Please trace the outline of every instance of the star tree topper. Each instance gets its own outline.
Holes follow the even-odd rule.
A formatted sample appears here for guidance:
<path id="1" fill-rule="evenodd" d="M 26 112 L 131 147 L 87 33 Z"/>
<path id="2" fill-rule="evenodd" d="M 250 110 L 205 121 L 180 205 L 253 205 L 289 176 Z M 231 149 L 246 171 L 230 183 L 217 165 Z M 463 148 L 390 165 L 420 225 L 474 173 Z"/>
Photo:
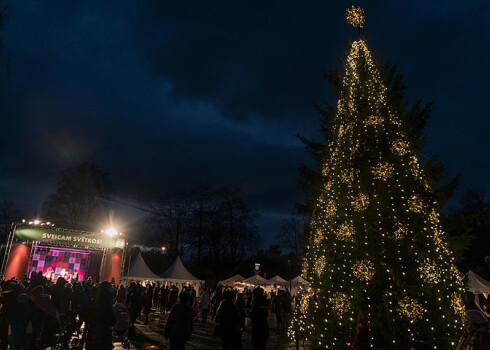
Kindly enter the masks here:
<path id="1" fill-rule="evenodd" d="M 351 8 L 347 8 L 345 15 L 348 23 L 358 29 L 363 28 L 365 21 L 364 11 L 361 7 L 357 6 L 358 7 L 352 6 Z"/>

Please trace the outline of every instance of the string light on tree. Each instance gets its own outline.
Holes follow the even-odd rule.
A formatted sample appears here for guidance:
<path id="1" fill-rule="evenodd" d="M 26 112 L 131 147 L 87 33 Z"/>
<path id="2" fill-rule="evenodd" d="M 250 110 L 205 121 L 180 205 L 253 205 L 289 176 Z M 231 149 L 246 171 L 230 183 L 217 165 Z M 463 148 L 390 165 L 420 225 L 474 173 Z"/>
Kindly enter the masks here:
<path id="1" fill-rule="evenodd" d="M 369 196 L 363 193 L 361 193 L 352 201 L 352 205 L 355 211 L 359 212 L 363 211 L 368 207 L 369 203 Z"/>
<path id="2" fill-rule="evenodd" d="M 339 316 L 343 315 L 351 310 L 350 300 L 346 293 L 335 293 L 331 301 L 332 306 L 332 310 Z"/>
<path id="3" fill-rule="evenodd" d="M 387 162 L 383 162 L 378 164 L 372 168 L 372 171 L 375 179 L 385 181 L 392 176 L 394 172 L 394 168 L 391 164 Z"/>
<path id="4" fill-rule="evenodd" d="M 421 278 L 428 283 L 432 285 L 438 284 L 440 281 L 442 274 L 442 272 L 438 266 L 433 262 L 428 259 L 426 259 L 426 260 L 419 268 L 420 274 L 421 272 Z"/>
<path id="5" fill-rule="evenodd" d="M 394 236 L 396 240 L 398 240 L 402 239 L 407 235 L 408 231 L 408 226 L 398 222 L 399 223 L 396 223 L 394 231 Z"/>
<path id="6" fill-rule="evenodd" d="M 401 156 L 402 156 L 408 153 L 408 144 L 405 142 L 401 140 L 397 140 L 392 143 L 392 151 Z"/>
<path id="7" fill-rule="evenodd" d="M 374 265 L 370 260 L 364 259 L 360 260 L 355 263 L 352 269 L 352 273 L 354 276 L 360 280 L 367 281 L 371 280 L 375 273 Z"/>
<path id="8" fill-rule="evenodd" d="M 409 320 L 414 321 L 418 320 L 423 318 L 425 311 L 423 307 L 415 300 L 407 296 L 406 295 L 403 299 L 398 302 L 398 307 L 397 309 L 400 316 Z"/>
<path id="9" fill-rule="evenodd" d="M 409 210 L 415 213 L 421 213 L 424 211 L 425 207 L 424 203 L 422 199 L 416 195 L 412 195 L 409 200 L 408 202 L 409 208 Z"/>
<path id="10" fill-rule="evenodd" d="M 381 117 L 373 115 L 370 115 L 365 122 L 366 125 L 373 126 L 381 125 L 383 121 Z"/>
<path id="11" fill-rule="evenodd" d="M 336 232 L 336 236 L 338 240 L 345 241 L 352 241 L 354 236 L 355 232 L 353 225 L 350 223 L 344 223 L 342 224 L 341 224 Z"/>
<path id="12" fill-rule="evenodd" d="M 293 338 L 309 339 L 321 348 L 336 349 L 352 340 L 357 318 L 362 313 L 371 324 L 373 348 L 390 349 L 396 344 L 415 350 L 422 343 L 433 349 L 450 349 L 462 330 L 461 314 L 462 306 L 459 296 L 463 291 L 463 282 L 448 248 L 440 225 L 430 179 L 418 160 L 418 151 L 422 136 L 413 135 L 414 125 L 406 125 L 406 107 L 400 103 L 394 106 L 391 97 L 400 92 L 400 87 L 385 82 L 364 38 L 360 37 L 351 43 L 345 60 L 343 76 L 336 79 L 337 108 L 323 109 L 326 144 L 324 149 L 318 152 L 322 176 L 314 177 L 321 182 L 305 192 L 319 194 L 314 198 L 308 197 L 313 204 L 307 232 L 309 244 L 306 248 L 301 271 L 310 284 L 303 292 L 300 305 L 296 308 L 288 334 Z M 364 10 L 353 7 L 346 11 L 347 21 L 359 30 L 365 25 Z M 419 118 L 426 118 L 420 113 Z"/>
<path id="13" fill-rule="evenodd" d="M 347 9 L 346 12 L 345 16 L 346 14 L 347 23 L 348 23 L 357 28 L 363 28 L 365 22 L 364 11 L 361 7 L 357 7 L 353 6 L 352 7 Z"/>

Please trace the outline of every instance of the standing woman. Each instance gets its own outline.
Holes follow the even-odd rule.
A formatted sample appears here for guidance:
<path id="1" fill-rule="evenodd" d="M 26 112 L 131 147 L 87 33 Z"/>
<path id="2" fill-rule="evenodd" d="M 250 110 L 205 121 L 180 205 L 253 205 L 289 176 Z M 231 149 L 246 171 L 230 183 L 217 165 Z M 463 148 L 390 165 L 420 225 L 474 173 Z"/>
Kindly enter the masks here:
<path id="1" fill-rule="evenodd" d="M 112 350 L 112 327 L 115 323 L 115 319 L 112 308 L 111 284 L 105 280 L 96 289 L 94 298 L 90 302 L 88 311 L 87 328 L 87 337 L 86 350 Z"/>

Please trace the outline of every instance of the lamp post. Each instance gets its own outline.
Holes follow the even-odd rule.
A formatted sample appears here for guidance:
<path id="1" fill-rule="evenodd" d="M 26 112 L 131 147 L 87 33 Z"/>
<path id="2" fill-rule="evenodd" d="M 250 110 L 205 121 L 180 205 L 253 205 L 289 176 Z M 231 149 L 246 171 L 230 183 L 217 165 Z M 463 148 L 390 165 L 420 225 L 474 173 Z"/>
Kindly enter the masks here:
<path id="1" fill-rule="evenodd" d="M 291 260 L 289 257 L 288 261 L 289 275 L 289 291 L 290 295 L 292 293 L 292 289 L 291 284 L 292 284 L 291 277 Z"/>
<path id="2" fill-rule="evenodd" d="M 163 254 L 163 272 L 165 272 L 165 256 L 166 248 L 167 247 L 163 246 L 162 245 L 161 250 Z"/>

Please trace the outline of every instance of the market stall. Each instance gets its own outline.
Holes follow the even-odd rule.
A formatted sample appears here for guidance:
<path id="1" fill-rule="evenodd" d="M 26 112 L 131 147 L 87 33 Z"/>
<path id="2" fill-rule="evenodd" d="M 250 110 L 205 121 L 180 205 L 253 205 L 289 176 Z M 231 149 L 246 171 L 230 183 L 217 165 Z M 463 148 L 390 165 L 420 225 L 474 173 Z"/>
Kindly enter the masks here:
<path id="1" fill-rule="evenodd" d="M 268 284 L 267 280 L 261 276 L 259 275 L 254 275 L 244 280 L 243 279 L 242 283 L 247 286 L 264 286 Z"/>
<path id="2" fill-rule="evenodd" d="M 241 283 L 245 278 L 239 274 L 237 274 L 227 279 L 221 281 L 220 280 L 218 284 L 225 287 L 230 287 L 234 286 L 235 283 Z"/>

